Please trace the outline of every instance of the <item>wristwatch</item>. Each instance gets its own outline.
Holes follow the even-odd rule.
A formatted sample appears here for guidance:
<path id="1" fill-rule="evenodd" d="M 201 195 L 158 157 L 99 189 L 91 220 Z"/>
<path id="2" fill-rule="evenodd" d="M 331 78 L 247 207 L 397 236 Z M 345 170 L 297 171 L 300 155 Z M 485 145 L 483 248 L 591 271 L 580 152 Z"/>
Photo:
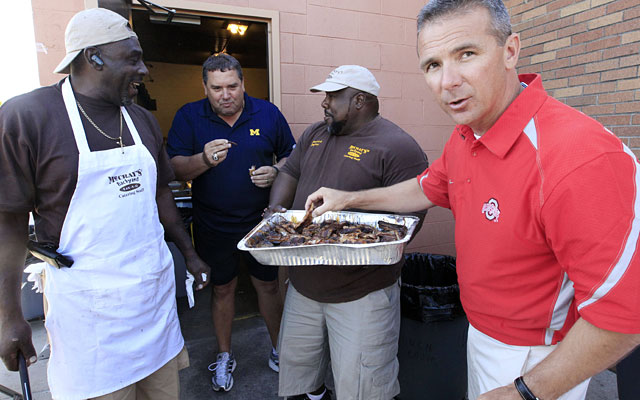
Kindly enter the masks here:
<path id="1" fill-rule="evenodd" d="M 533 394 L 533 393 L 525 383 L 522 376 L 520 376 L 514 380 L 514 384 L 518 392 L 523 400 L 541 400 Z"/>

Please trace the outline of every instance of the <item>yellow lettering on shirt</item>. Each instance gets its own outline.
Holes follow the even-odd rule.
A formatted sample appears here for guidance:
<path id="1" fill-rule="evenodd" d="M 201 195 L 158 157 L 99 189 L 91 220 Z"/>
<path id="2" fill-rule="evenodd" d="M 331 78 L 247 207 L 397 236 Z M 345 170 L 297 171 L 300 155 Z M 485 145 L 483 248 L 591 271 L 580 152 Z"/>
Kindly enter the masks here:
<path id="1" fill-rule="evenodd" d="M 313 142 L 312 140 L 311 147 L 319 146 L 324 141 L 320 140 L 314 140 Z"/>
<path id="2" fill-rule="evenodd" d="M 368 149 L 366 149 L 351 145 L 348 150 L 347 154 L 344 155 L 344 157 L 349 158 L 356 161 L 361 161 L 361 157 L 365 154 L 369 153 L 371 151 Z"/>
<path id="3" fill-rule="evenodd" d="M 250 136 L 259 136 L 260 134 L 259 129 L 250 129 Z"/>

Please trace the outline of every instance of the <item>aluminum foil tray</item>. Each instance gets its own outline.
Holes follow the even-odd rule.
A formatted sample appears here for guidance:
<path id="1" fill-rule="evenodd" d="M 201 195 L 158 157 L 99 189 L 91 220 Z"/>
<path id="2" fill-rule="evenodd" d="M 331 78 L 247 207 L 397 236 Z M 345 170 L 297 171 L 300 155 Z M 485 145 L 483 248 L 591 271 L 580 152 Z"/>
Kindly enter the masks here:
<path id="1" fill-rule="evenodd" d="M 251 248 L 246 246 L 246 240 L 266 225 L 279 218 L 283 217 L 290 221 L 297 222 L 301 221 L 305 214 L 305 210 L 289 210 L 284 213 L 277 213 L 264 220 L 250 231 L 237 245 L 238 249 L 250 252 L 253 257 L 263 265 L 286 266 L 327 265 L 345 266 L 356 265 L 391 265 L 396 263 L 401 259 L 405 245 L 410 239 L 419 221 L 417 217 L 404 215 L 346 212 L 328 212 L 313 219 L 313 223 L 319 223 L 330 219 L 334 220 L 368 224 L 376 227 L 379 220 L 407 226 L 407 234 L 403 239 L 395 241 L 365 244 L 323 244 L 292 246 L 283 246 L 260 248 Z"/>

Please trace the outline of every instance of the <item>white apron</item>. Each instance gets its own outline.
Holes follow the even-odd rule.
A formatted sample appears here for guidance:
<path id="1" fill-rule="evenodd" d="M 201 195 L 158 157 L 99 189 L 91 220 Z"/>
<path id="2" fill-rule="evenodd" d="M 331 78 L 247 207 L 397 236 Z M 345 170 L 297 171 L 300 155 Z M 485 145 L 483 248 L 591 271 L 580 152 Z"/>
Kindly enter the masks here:
<path id="1" fill-rule="evenodd" d="M 59 252 L 73 258 L 73 267 L 57 269 L 47 264 L 45 294 L 49 304 L 45 323 L 51 343 L 51 353 L 48 368 L 48 381 L 53 398 L 57 400 L 85 399 L 110 393 L 143 379 L 157 370 L 178 354 L 184 345 L 176 310 L 175 288 L 172 256 L 164 240 L 164 231 L 159 221 L 156 199 L 157 171 L 155 161 L 144 145 L 126 109 L 122 106 L 122 112 L 135 144 L 127 147 L 94 152 L 90 151 L 71 86 L 67 78 L 62 85 L 63 96 L 79 152 L 78 181 L 61 232 Z"/>
<path id="2" fill-rule="evenodd" d="M 468 379 L 468 400 L 474 400 L 480 395 L 496 388 L 508 385 L 513 385 L 514 380 L 532 369 L 552 352 L 558 345 L 517 346 L 505 344 L 481 332 L 469 323 L 467 347 Z M 559 400 L 584 400 L 590 380 L 590 377 L 557 399 Z"/>

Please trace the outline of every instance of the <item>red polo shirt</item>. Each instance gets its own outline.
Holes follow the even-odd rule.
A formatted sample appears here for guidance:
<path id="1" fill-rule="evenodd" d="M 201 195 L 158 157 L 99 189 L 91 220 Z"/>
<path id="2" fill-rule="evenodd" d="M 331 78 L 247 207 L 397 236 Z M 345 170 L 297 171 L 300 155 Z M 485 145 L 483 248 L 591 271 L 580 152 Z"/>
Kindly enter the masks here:
<path id="1" fill-rule="evenodd" d="M 425 195 L 435 204 L 452 209 L 456 222 L 457 268 L 463 306 L 472 325 L 493 338 L 512 345 L 539 345 L 559 342 L 580 316 L 600 328 L 626 333 L 640 333 L 640 262 L 637 251 L 640 228 L 640 200 L 636 195 L 640 174 L 635 156 L 620 140 L 596 121 L 548 96 L 543 88 L 539 74 L 520 75 L 520 80 L 528 85 L 490 129 L 477 141 L 469 126 L 457 125 L 440 158 L 418 178 Z"/>

